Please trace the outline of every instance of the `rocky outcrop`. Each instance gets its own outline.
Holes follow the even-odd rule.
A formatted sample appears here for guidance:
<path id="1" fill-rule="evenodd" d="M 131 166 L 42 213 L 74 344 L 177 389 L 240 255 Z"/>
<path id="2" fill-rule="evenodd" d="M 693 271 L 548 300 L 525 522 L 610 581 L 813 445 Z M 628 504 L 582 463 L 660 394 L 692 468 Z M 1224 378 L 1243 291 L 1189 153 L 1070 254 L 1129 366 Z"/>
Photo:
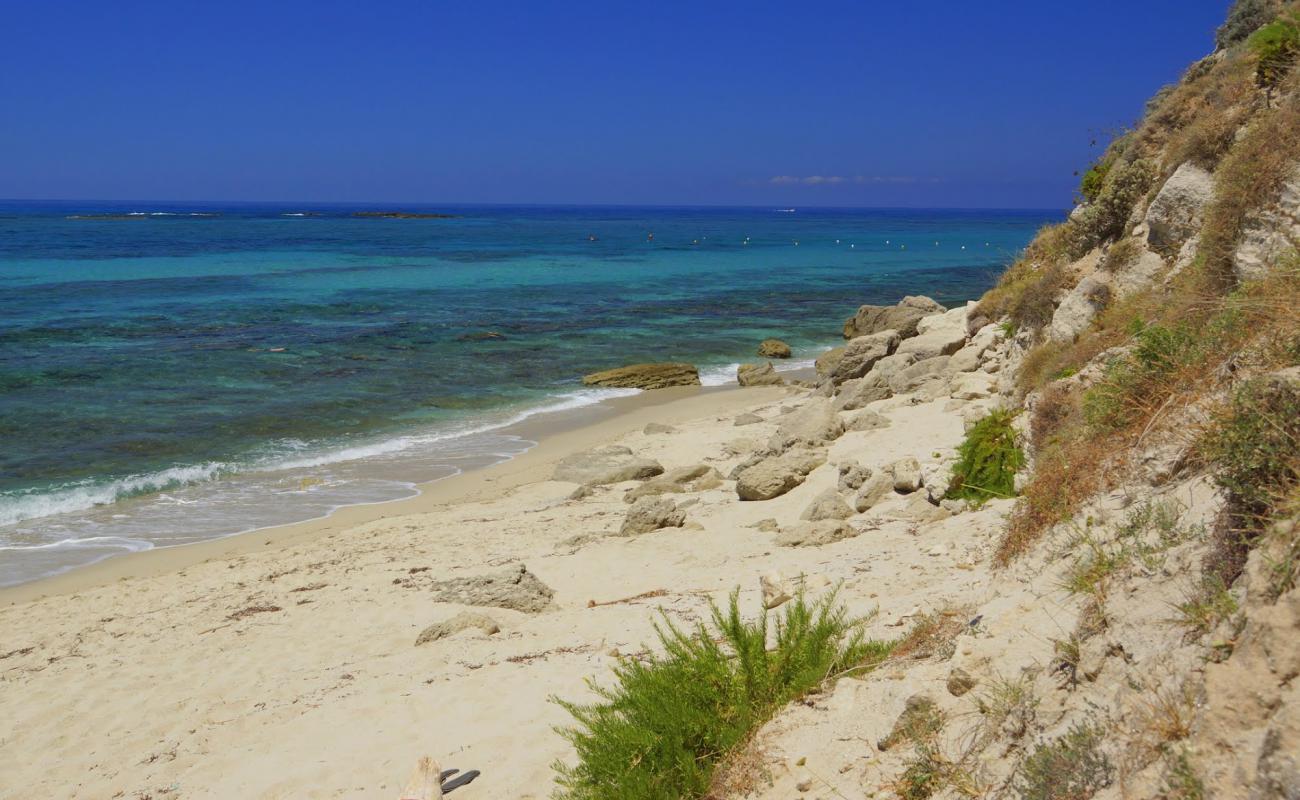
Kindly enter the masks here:
<path id="1" fill-rule="evenodd" d="M 1093 275 L 1084 278 L 1072 289 L 1066 295 L 1054 312 L 1051 322 L 1046 330 L 1047 338 L 1053 341 L 1066 343 L 1073 342 L 1090 326 L 1094 318 L 1109 304 L 1111 291 L 1108 281 L 1102 276 Z"/>
<path id="2" fill-rule="evenodd" d="M 778 546 L 789 547 L 798 547 L 821 546 L 834 543 L 857 535 L 857 531 L 841 520 L 826 520 L 813 522 L 802 522 L 788 529 L 783 529 L 774 540 Z"/>
<path id="3" fill-rule="evenodd" d="M 433 599 L 438 602 L 455 603 L 466 605 L 500 607 L 528 613 L 538 613 L 549 607 L 555 592 L 521 564 L 493 574 L 456 578 L 433 583 Z"/>
<path id="4" fill-rule="evenodd" d="M 816 497 L 802 512 L 800 519 L 806 521 L 843 520 L 853 516 L 855 512 L 843 499 L 836 489 L 827 489 Z"/>
<path id="5" fill-rule="evenodd" d="M 880 470 L 871 475 L 861 486 L 853 504 L 856 511 L 860 513 L 869 510 L 894 491 L 894 477 L 886 470 Z"/>
<path id="6" fill-rule="evenodd" d="M 1283 187 L 1278 202 L 1266 209 L 1251 215 L 1245 226 L 1233 258 L 1234 273 L 1239 281 L 1258 280 L 1266 276 L 1300 247 L 1300 166 Z"/>
<path id="7" fill-rule="evenodd" d="M 1181 165 L 1165 183 L 1147 209 L 1145 221 L 1148 226 L 1148 240 L 1151 246 L 1162 251 L 1176 251 L 1183 242 L 1200 228 L 1205 207 L 1212 197 L 1214 190 L 1214 179 L 1210 173 L 1197 165 L 1189 162 Z"/>
<path id="8" fill-rule="evenodd" d="M 908 296 L 894 306 L 862 305 L 854 316 L 848 319 L 843 326 L 843 335 L 845 339 L 851 339 L 889 329 L 896 331 L 900 337 L 909 337 L 916 334 L 918 321 L 927 316 L 944 312 L 945 308 L 928 297 L 920 296 Z"/>
<path id="9" fill-rule="evenodd" d="M 837 347 L 826 351 L 815 360 L 815 369 L 818 375 L 822 377 L 829 377 L 835 370 L 839 362 L 843 358 L 846 348 L 844 347 Z"/>
<path id="10" fill-rule="evenodd" d="M 769 362 L 764 362 L 759 364 L 742 364 L 737 369 L 737 383 L 743 387 L 752 386 L 785 385 L 784 381 Z"/>
<path id="11" fill-rule="evenodd" d="M 893 392 L 889 385 L 887 378 L 880 372 L 873 370 L 865 377 L 845 382 L 841 387 L 835 401 L 835 407 L 842 411 L 851 411 L 861 409 L 870 403 L 891 397 Z"/>
<path id="12" fill-rule="evenodd" d="M 900 339 L 898 332 L 890 329 L 854 338 L 845 346 L 843 355 L 830 375 L 831 381 L 837 384 L 864 376 L 879 361 L 892 353 L 898 347 Z"/>
<path id="13" fill-rule="evenodd" d="M 698 369 L 692 364 L 670 362 L 631 365 L 592 373 L 582 377 L 583 385 L 616 388 L 633 388 L 647 390 L 679 386 L 700 385 Z"/>
<path id="14" fill-rule="evenodd" d="M 792 450 L 780 455 L 763 458 L 739 471 L 736 477 L 736 489 L 739 499 L 747 501 L 759 501 L 771 499 L 782 495 L 802 484 L 810 473 L 826 461 L 824 452 L 807 450 Z"/>
<path id="15" fill-rule="evenodd" d="M 715 467 L 705 464 L 698 464 L 691 466 L 676 468 L 627 491 L 624 497 L 625 502 L 631 503 L 643 497 L 651 497 L 665 494 L 698 492 L 716 488 L 722 484 L 722 476 Z"/>
<path id="16" fill-rule="evenodd" d="M 458 614 L 446 620 L 429 626 L 422 631 L 417 638 L 415 645 L 420 646 L 466 630 L 476 629 L 487 635 L 492 635 L 500 632 L 500 627 L 491 617 L 478 612 L 466 611 Z"/>
<path id="17" fill-rule="evenodd" d="M 843 423 L 836 411 L 833 402 L 828 399 L 817 398 L 806 401 L 799 409 L 784 417 L 768 444 L 769 449 L 778 452 L 797 445 L 815 447 L 836 440 L 844 431 Z"/>
<path id="18" fill-rule="evenodd" d="M 677 507 L 675 503 L 665 498 L 657 497 L 641 497 L 634 502 L 628 512 L 619 532 L 619 536 L 633 536 L 668 527 L 682 527 L 685 523 L 685 512 Z"/>
<path id="19" fill-rule="evenodd" d="M 631 480 L 642 480 L 662 474 L 665 470 L 656 460 L 637 457 L 629 447 L 618 445 L 609 445 L 573 454 L 562 459 L 557 463 L 552 480 L 576 483 L 590 486 L 616 483 Z"/>
<path id="20" fill-rule="evenodd" d="M 930 383 L 946 381 L 950 374 L 950 356 L 937 356 L 918 361 L 893 373 L 888 379 L 887 385 L 893 393 L 898 394 L 913 392 Z"/>
<path id="21" fill-rule="evenodd" d="M 792 349 L 787 343 L 779 339 L 769 338 L 760 343 L 757 350 L 757 355 L 764 358 L 774 358 L 783 359 L 790 358 L 792 354 Z"/>
<path id="22" fill-rule="evenodd" d="M 896 352 L 900 354 L 913 354 L 920 360 L 956 353 L 966 342 L 966 307 L 961 307 L 939 314 L 927 316 L 918 320 L 917 327 L 918 335 L 904 340 L 897 348 Z"/>

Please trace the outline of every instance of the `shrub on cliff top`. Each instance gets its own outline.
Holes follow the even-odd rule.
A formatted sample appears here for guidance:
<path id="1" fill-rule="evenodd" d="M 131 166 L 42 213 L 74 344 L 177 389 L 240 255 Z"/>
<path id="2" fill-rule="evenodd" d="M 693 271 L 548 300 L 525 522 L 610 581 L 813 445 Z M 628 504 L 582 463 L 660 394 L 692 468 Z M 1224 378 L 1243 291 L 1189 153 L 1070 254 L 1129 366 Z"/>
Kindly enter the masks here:
<path id="1" fill-rule="evenodd" d="M 976 506 L 996 497 L 1005 498 L 1015 495 L 1014 476 L 1025 464 L 1024 455 L 1019 445 L 1018 436 L 1012 424 L 1014 416 L 1010 410 L 1000 409 L 992 412 L 973 426 L 958 450 L 959 459 L 953 470 L 953 488 L 948 492 L 949 496 L 969 501 Z"/>
<path id="2" fill-rule="evenodd" d="M 656 628 L 664 654 L 644 660 L 626 659 L 615 668 L 616 684 L 611 688 L 593 687 L 601 700 L 587 705 L 557 701 L 577 720 L 577 727 L 560 731 L 575 747 L 578 763 L 572 766 L 557 762 L 559 797 L 571 800 L 679 800 L 706 796 L 717 764 L 745 740 L 781 706 L 811 690 L 836 673 L 877 663 L 888 654 L 889 644 L 863 640 L 857 623 L 849 619 L 833 595 L 811 605 L 801 597 L 788 604 L 775 626 L 775 646 L 768 650 L 769 628 L 766 611 L 755 622 L 742 621 L 735 592 L 725 613 L 714 606 L 711 630 L 702 625 L 689 634 L 668 623 Z"/>
<path id="3" fill-rule="evenodd" d="M 1276 87 L 1294 64 L 1300 52 L 1300 12 L 1293 11 L 1267 24 L 1249 37 L 1247 46 L 1257 58 L 1256 80 L 1261 87 L 1270 89 Z"/>
<path id="4" fill-rule="evenodd" d="M 1246 39 L 1254 32 L 1277 16 L 1280 5 L 1279 0 L 1236 0 L 1230 9 L 1224 23 L 1216 31 L 1216 46 L 1221 49 L 1226 48 Z"/>

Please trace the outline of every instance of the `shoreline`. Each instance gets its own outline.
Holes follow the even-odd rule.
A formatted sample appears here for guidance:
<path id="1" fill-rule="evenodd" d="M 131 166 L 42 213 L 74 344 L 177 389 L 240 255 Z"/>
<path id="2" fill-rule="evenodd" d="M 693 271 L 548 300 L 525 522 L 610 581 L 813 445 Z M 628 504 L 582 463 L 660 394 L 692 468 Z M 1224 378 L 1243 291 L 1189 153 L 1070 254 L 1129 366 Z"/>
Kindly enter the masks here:
<path id="1" fill-rule="evenodd" d="M 426 512 L 437 506 L 483 499 L 478 493 L 492 487 L 501 491 L 544 479 L 543 469 L 570 453 L 617 438 L 651 422 L 671 423 L 765 401 L 790 393 L 786 387 L 741 387 L 733 385 L 684 387 L 646 391 L 630 396 L 609 398 L 589 406 L 534 415 L 502 428 L 498 431 L 533 443 L 526 451 L 485 466 L 414 485 L 415 496 L 340 506 L 324 515 L 296 522 L 242 531 L 207 540 L 122 553 L 9 586 L 0 587 L 0 606 L 10 606 L 43 598 L 71 594 L 119 581 L 177 572 L 203 562 L 273 549 L 393 516 Z M 803 370 L 784 370 L 794 378 Z"/>

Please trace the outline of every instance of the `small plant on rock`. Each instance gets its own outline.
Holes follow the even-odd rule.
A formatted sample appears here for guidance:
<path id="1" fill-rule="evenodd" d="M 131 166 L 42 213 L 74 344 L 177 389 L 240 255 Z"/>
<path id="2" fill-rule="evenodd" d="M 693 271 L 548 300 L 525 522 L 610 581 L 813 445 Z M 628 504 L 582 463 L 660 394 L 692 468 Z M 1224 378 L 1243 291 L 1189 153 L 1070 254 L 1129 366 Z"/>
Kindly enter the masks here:
<path id="1" fill-rule="evenodd" d="M 1040 744 L 1021 765 L 1014 786 L 1021 800 L 1088 800 L 1100 790 L 1110 785 L 1114 772 L 1111 762 L 1100 748 L 1104 731 L 1090 724 L 1078 724 L 1054 742 Z"/>

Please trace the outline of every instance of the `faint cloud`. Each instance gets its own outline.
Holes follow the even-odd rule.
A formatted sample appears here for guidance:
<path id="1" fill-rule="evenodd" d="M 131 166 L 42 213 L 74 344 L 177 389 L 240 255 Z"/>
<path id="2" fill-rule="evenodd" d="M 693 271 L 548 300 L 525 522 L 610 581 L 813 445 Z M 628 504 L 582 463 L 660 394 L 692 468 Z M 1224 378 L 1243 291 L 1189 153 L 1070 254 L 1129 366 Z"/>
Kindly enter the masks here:
<path id="1" fill-rule="evenodd" d="M 912 176 L 875 176 L 857 175 L 853 176 L 825 175 L 795 176 L 789 175 L 778 175 L 769 179 L 769 184 L 782 185 L 804 185 L 808 186 L 835 185 L 848 183 L 859 184 L 906 184 L 922 182 L 937 182 L 937 179 L 923 179 Z"/>

